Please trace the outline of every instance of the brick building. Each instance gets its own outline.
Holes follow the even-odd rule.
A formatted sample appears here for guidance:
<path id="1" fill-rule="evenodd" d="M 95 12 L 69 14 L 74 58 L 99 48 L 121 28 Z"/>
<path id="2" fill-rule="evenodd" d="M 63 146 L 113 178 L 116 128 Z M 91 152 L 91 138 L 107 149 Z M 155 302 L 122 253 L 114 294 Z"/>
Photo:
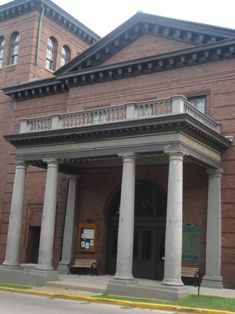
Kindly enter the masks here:
<path id="1" fill-rule="evenodd" d="M 181 279 L 181 266 L 197 266 L 202 270 L 204 286 L 235 288 L 235 230 L 234 194 L 235 184 L 234 166 L 235 152 L 233 143 L 235 119 L 234 104 L 235 30 L 138 13 L 102 39 L 49 1 L 25 1 L 12 2 L 0 8 L 0 77 L 3 91 L 1 95 L 1 153 L 0 173 L 1 213 L 1 280 L 8 280 L 11 273 L 19 282 L 28 281 L 39 284 L 67 271 L 67 265 L 72 259 L 88 257 L 98 259 L 98 274 L 116 274 L 107 287 L 112 292 L 134 290 L 133 277 L 162 281 L 152 292 L 146 291 L 146 295 L 157 296 L 165 293 L 179 297 L 187 293 Z M 145 287 L 140 287 L 143 296 Z"/>

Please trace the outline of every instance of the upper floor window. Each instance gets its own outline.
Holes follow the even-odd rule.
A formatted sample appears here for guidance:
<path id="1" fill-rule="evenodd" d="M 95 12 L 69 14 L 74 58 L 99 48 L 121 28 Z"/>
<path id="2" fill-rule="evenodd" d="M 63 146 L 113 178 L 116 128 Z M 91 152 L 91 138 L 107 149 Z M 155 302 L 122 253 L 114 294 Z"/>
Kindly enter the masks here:
<path id="1" fill-rule="evenodd" d="M 4 52 L 5 43 L 5 39 L 4 36 L 0 36 L 0 68 L 4 67 L 3 66 Z"/>
<path id="2" fill-rule="evenodd" d="M 194 105 L 197 109 L 203 113 L 206 113 L 206 96 L 197 96 L 195 97 L 189 97 L 188 100 L 190 103 Z"/>
<path id="3" fill-rule="evenodd" d="M 47 43 L 46 61 L 45 67 L 50 70 L 55 70 L 56 62 L 57 44 L 57 42 L 55 38 L 53 37 L 49 37 Z"/>
<path id="4" fill-rule="evenodd" d="M 14 32 L 11 36 L 10 43 L 10 47 L 9 51 L 10 53 L 9 60 L 9 64 L 15 65 L 18 62 L 19 48 L 20 34 L 18 32 Z"/>
<path id="5" fill-rule="evenodd" d="M 61 66 L 65 65 L 66 63 L 70 61 L 71 57 L 71 51 L 69 47 L 65 45 L 64 45 L 61 50 Z"/>

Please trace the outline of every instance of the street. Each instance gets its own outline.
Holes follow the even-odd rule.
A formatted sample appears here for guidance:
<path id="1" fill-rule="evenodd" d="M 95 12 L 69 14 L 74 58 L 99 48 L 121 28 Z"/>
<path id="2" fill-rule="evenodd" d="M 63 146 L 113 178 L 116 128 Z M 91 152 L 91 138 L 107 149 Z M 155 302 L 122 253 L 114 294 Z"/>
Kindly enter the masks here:
<path id="1" fill-rule="evenodd" d="M 37 314 L 41 313 L 46 314 L 74 314 L 72 313 L 81 314 L 85 313 L 88 314 L 123 314 L 132 313 L 136 314 L 145 313 L 173 314 L 175 312 L 141 309 L 131 308 L 120 306 L 102 304 L 90 303 L 78 301 L 58 299 L 28 295 L 13 293 L 4 292 L 0 291 L 0 314 Z"/>

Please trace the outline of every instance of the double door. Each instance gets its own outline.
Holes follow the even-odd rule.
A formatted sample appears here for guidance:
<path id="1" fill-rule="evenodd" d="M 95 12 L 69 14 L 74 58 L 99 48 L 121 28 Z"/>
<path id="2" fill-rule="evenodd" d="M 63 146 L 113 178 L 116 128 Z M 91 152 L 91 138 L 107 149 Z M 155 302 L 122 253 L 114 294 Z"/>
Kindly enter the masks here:
<path id="1" fill-rule="evenodd" d="M 138 278 L 142 278 L 156 280 L 162 280 L 163 276 L 164 268 L 164 258 L 165 236 L 165 228 L 161 224 L 153 223 L 153 221 L 141 221 L 135 223 L 134 239 L 133 260 L 133 273 L 134 277 Z M 110 224 L 108 232 L 108 242 L 106 256 L 106 272 L 113 275 L 116 270 L 117 242 L 118 231 L 117 224 Z"/>

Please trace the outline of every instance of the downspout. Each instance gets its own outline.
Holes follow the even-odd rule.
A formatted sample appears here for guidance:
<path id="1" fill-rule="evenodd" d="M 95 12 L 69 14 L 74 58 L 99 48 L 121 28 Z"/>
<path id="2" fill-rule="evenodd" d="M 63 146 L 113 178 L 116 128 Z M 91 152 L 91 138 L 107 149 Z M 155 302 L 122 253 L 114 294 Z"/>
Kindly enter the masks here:
<path id="1" fill-rule="evenodd" d="M 37 38 L 36 49 L 35 61 L 35 65 L 38 65 L 39 55 L 40 48 L 41 36 L 41 31 L 43 19 L 44 15 L 45 7 L 43 6 L 41 11 L 39 23 Z"/>

